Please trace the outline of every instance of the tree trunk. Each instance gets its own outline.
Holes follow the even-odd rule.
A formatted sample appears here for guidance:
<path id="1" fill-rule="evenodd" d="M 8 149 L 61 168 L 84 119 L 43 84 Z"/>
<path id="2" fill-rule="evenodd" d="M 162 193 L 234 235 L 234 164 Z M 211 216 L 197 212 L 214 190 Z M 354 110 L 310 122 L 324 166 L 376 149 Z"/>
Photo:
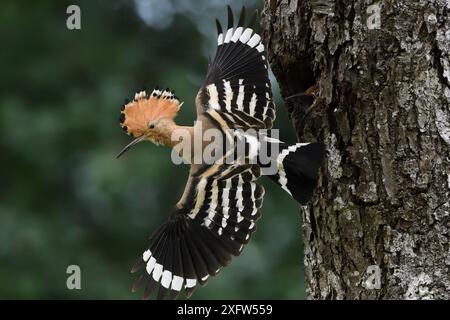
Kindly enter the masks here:
<path id="1" fill-rule="evenodd" d="M 413 1 L 409 0 L 355 1 L 333 0 L 266 0 L 262 24 L 270 65 L 280 85 L 282 96 L 289 97 L 317 83 L 316 97 L 294 97 L 284 100 L 300 141 L 320 140 L 326 143 L 328 152 L 319 183 L 310 205 L 302 209 L 305 250 L 304 259 L 309 299 L 450 299 L 449 254 L 450 176 L 450 27 L 449 16 L 450 6 L 446 0 Z M 312 111 L 304 118 L 305 111 L 311 106 Z"/>

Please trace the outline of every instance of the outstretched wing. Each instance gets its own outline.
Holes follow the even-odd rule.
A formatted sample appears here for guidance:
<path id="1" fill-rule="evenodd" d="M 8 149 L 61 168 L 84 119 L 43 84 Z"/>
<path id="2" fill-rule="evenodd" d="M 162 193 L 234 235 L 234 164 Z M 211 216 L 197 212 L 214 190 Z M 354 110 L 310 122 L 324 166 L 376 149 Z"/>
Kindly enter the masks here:
<path id="1" fill-rule="evenodd" d="M 168 298 L 176 299 L 183 287 L 188 298 L 198 284 L 204 284 L 210 276 L 216 275 L 220 270 L 230 262 L 232 257 L 240 254 L 244 246 L 249 240 L 255 229 L 255 222 L 260 216 L 259 210 L 262 205 L 264 189 L 254 182 L 260 175 L 260 168 L 256 165 L 222 165 L 203 166 L 191 173 L 182 199 L 177 205 L 171 215 L 169 221 L 160 228 L 152 237 L 150 246 L 134 266 L 132 272 L 143 269 L 133 285 L 134 292 L 146 281 L 147 285 L 144 294 L 145 299 L 159 286 L 158 299 Z"/>
<path id="2" fill-rule="evenodd" d="M 230 128 L 271 128 L 275 117 L 275 108 L 272 98 L 271 86 L 268 76 L 268 66 L 264 46 L 261 41 L 260 35 L 253 31 L 252 26 L 258 13 L 256 11 L 249 26 L 244 27 L 246 8 L 242 9 L 237 27 L 234 28 L 232 9 L 228 5 L 228 29 L 223 31 L 220 22 L 216 19 L 218 34 L 218 45 L 216 54 L 213 60 L 209 63 L 207 77 L 199 92 L 196 100 L 198 113 L 207 112 L 214 112 L 220 115 Z"/>

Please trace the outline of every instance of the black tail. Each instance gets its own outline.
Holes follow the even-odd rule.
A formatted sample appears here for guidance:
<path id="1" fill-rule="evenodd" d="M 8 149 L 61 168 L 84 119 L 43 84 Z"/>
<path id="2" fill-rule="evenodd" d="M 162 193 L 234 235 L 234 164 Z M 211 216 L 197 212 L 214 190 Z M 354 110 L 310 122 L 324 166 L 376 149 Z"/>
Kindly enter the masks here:
<path id="1" fill-rule="evenodd" d="M 317 183 L 319 169 L 325 154 L 325 145 L 321 143 L 298 143 L 291 146 L 282 144 L 280 152 L 277 159 L 278 170 L 277 174 L 268 176 L 278 184 L 302 205 L 306 204 L 312 196 Z"/>

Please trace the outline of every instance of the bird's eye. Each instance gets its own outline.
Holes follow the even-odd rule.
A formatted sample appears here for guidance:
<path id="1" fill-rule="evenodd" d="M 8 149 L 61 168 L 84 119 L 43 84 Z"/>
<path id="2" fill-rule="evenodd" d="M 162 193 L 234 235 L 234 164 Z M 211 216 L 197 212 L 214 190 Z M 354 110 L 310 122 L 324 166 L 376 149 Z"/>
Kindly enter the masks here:
<path id="1" fill-rule="evenodd" d="M 154 129 L 155 128 L 155 124 L 150 124 L 149 127 L 150 129 Z"/>

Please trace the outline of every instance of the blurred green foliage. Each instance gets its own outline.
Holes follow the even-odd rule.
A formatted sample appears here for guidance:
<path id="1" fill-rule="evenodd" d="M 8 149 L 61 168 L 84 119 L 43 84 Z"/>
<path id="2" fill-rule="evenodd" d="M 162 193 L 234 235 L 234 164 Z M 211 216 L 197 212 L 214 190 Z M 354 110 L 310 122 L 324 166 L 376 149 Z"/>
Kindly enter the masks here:
<path id="1" fill-rule="evenodd" d="M 215 17 L 225 18 L 227 1 L 166 1 L 172 6 L 153 15 L 156 21 L 145 21 L 145 15 L 161 0 L 133 1 L 4 1 L 0 2 L 0 37 L 2 44 L 0 52 L 0 151 L 0 299 L 40 298 L 79 299 L 140 299 L 138 294 L 132 295 L 130 289 L 134 277 L 128 273 L 131 265 L 148 245 L 148 237 L 166 218 L 182 193 L 188 172 L 188 167 L 173 165 L 170 160 L 170 150 L 149 144 L 140 145 L 117 161 L 114 156 L 129 140 L 118 125 L 119 109 L 124 100 L 143 87 L 151 88 L 156 85 L 172 88 L 185 103 L 178 118 L 178 123 L 189 124 L 195 120 L 194 98 L 206 72 L 208 54 L 213 56 L 215 48 Z M 263 180 L 266 190 L 263 214 L 254 237 L 241 256 L 194 294 L 193 298 L 278 299 L 294 299 L 306 297 L 302 266 L 301 223 L 296 203 L 276 185 Z M 294 142 L 295 136 L 279 96 L 276 91 L 278 110 L 277 127 L 282 128 L 281 136 L 285 141 Z M 78 4 L 81 9 L 82 30 L 71 31 L 66 28 L 66 9 L 69 4 Z M 66 267 L 72 264 L 80 265 L 82 274 L 81 290 L 67 290 L 66 285 Z M 261 9 L 262 1 L 246 1 L 249 5 Z M 237 9 L 243 4 L 236 0 L 232 5 Z"/>

